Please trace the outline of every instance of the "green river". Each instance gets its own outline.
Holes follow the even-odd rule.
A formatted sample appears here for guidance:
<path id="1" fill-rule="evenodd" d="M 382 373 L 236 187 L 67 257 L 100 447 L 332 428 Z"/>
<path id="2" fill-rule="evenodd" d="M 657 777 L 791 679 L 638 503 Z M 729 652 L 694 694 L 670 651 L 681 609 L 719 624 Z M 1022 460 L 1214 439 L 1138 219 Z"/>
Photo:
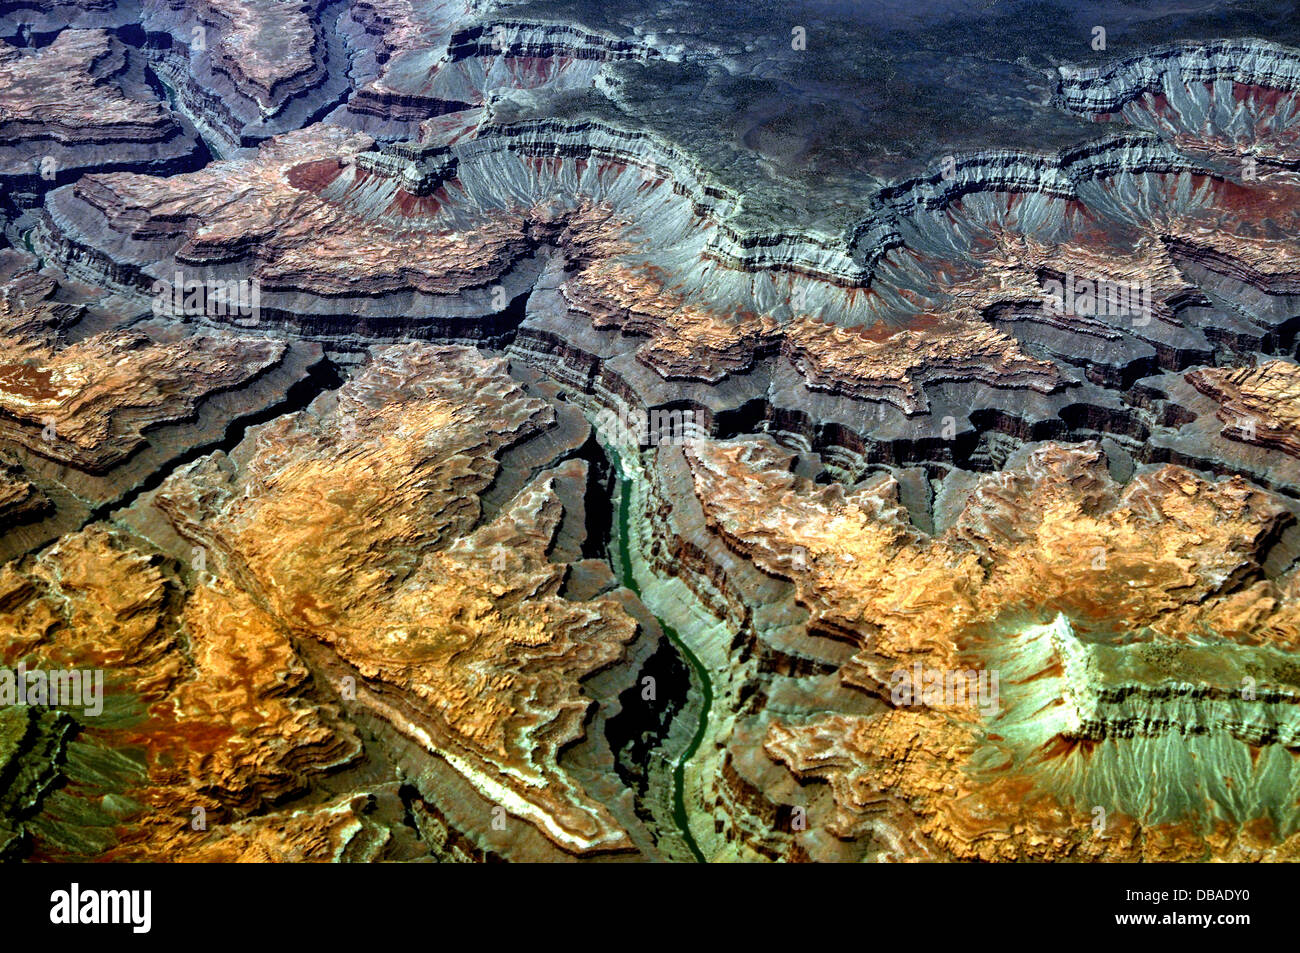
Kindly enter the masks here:
<path id="1" fill-rule="evenodd" d="M 673 817 L 696 861 L 706 862 L 690 828 L 684 796 L 684 774 L 686 765 L 695 754 L 703 739 L 712 702 L 711 684 L 705 667 L 680 637 L 674 629 L 656 616 L 661 628 L 690 666 L 694 675 L 692 681 L 698 683 L 703 694 L 703 701 L 698 724 L 688 746 L 676 762 L 673 772 Z M 641 590 L 635 578 L 632 566 L 629 526 L 631 501 L 631 481 L 625 477 L 620 458 L 614 450 L 606 447 L 606 451 L 612 463 L 619 482 L 618 538 L 622 580 L 624 585 L 641 597 Z"/>

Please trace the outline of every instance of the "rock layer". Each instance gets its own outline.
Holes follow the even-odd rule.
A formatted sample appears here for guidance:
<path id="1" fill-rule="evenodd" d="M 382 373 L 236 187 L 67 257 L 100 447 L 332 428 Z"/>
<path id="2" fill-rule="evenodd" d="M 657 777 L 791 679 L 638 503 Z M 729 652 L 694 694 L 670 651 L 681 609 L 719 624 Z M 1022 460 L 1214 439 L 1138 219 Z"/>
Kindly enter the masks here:
<path id="1" fill-rule="evenodd" d="M 1294 859 L 1297 840 L 1294 685 L 1300 467 L 1294 407 L 1300 217 L 1295 130 L 1300 31 L 1283 19 L 1211 1 L 1204 18 L 1111 11 L 1126 53 L 1086 52 L 1091 15 L 1054 0 L 966 9 L 753 4 L 738 8 L 537 2 L 0 2 L 0 175 L 9 187 L 0 260 L 0 631 L 5 665 L 98 666 L 109 676 L 104 711 L 5 709 L 0 849 L 39 859 L 310 860 L 1121 860 Z M 247 308 L 178 307 L 189 286 L 239 288 Z"/>

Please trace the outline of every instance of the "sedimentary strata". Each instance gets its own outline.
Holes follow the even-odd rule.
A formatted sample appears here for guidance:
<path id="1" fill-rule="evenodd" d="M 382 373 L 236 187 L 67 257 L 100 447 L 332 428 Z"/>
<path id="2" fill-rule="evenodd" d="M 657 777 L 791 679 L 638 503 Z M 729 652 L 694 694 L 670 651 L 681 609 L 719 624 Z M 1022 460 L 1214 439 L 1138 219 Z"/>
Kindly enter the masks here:
<path id="1" fill-rule="evenodd" d="M 126 168 L 168 174 L 195 168 L 207 156 L 192 127 L 159 100 L 147 81 L 143 56 L 104 29 L 60 31 L 48 46 L 26 50 L 0 42 L 0 224 L 25 223 L 25 213 L 39 204 L 44 193 L 91 170 Z"/>
<path id="2" fill-rule="evenodd" d="M 35 852 L 51 858 L 82 856 L 107 850 L 122 858 L 163 858 L 214 828 L 303 790 L 313 773 L 331 770 L 356 758 L 361 749 L 354 733 L 323 708 L 297 697 L 308 675 L 285 639 L 245 596 L 217 583 L 185 594 L 167 565 L 131 540 L 99 526 L 69 536 L 30 563 L 7 566 L 2 583 L 7 666 L 22 662 L 31 669 L 111 672 L 96 701 L 41 700 L 75 719 L 82 727 L 60 771 L 66 781 L 32 831 Z"/>
<path id="3" fill-rule="evenodd" d="M 1222 434 L 1230 438 L 1279 449 L 1293 456 L 1300 456 L 1300 367 L 1288 361 L 1269 361 L 1252 368 L 1206 368 L 1191 373 L 1186 377 L 1199 391 L 1214 399 L 1221 406 L 1216 415 L 1224 424 Z"/>
<path id="4" fill-rule="evenodd" d="M 201 396 L 240 384 L 273 366 L 285 352 L 280 342 L 198 336 L 169 345 L 157 343 L 140 333 L 91 338 L 54 350 L 11 348 L 11 362 L 0 367 L 0 410 L 6 422 L 0 436 L 37 454 L 91 473 L 102 473 L 144 443 L 143 430 L 190 416 Z"/>
<path id="5" fill-rule="evenodd" d="M 48 499 L 34 486 L 21 475 L 21 467 L 10 461 L 0 472 L 0 524 L 9 525 L 31 519 L 48 510 L 50 506 Z"/>
<path id="6" fill-rule="evenodd" d="M 42 140 L 68 147 L 137 143 L 148 148 L 139 150 L 142 160 L 145 154 L 157 155 L 161 147 L 182 131 L 165 106 L 151 97 L 133 98 L 124 86 L 128 64 L 127 48 L 103 30 L 62 31 L 49 47 L 27 52 L 6 44 L 0 46 L 0 82 L 4 82 L 0 105 L 0 134 L 14 151 L 27 141 Z M 82 165 L 102 164 L 103 158 L 91 155 Z M 134 83 L 144 86 L 138 75 Z"/>
<path id="7" fill-rule="evenodd" d="M 1117 487 L 1096 450 L 1046 446 L 996 476 L 981 478 L 938 536 L 916 530 L 898 501 L 898 482 L 881 478 L 850 494 L 837 486 L 819 488 L 791 470 L 792 458 L 767 444 L 746 441 L 727 444 L 696 443 L 684 452 L 704 518 L 745 561 L 794 585 L 793 599 L 809 613 L 798 637 L 754 615 L 749 652 L 771 655 L 783 644 L 822 666 L 767 680 L 768 697 L 783 699 L 771 714 L 757 704 L 734 729 L 717 795 L 743 849 L 773 850 L 761 819 L 789 816 L 791 796 L 809 820 L 776 848 L 788 856 L 836 856 L 814 833 L 824 822 L 837 837 L 889 858 L 1203 857 L 1212 835 L 1182 787 L 1204 774 L 1198 758 L 1228 764 L 1251 748 L 1279 767 L 1289 765 L 1295 692 L 1285 668 L 1297 634 L 1294 579 L 1268 580 L 1260 564 L 1290 516 L 1283 507 L 1238 479 L 1212 485 L 1172 466 Z M 1213 790 L 1241 829 L 1241 857 L 1263 849 L 1257 830 L 1296 779 L 1276 785 L 1243 768 Z M 829 781 L 832 803 L 823 822 L 816 793 L 783 790 L 780 780 L 751 766 L 743 747 L 766 724 L 765 752 L 803 778 Z M 810 689 L 832 671 L 843 685 L 877 699 L 878 714 L 818 715 Z M 746 577 L 719 552 L 693 572 L 713 577 L 699 592 L 728 603 L 747 598 L 721 580 Z M 1088 818 L 1099 805 L 1122 828 L 1118 841 L 1093 840 Z M 1168 783 L 1140 789 L 1101 779 L 1138 777 L 1156 758 Z M 857 652 L 842 655 L 817 641 L 848 641 Z M 720 854 L 739 849 L 716 841 Z M 1228 789 L 1249 792 L 1239 803 Z"/>
<path id="8" fill-rule="evenodd" d="M 743 37 L 713 9 L 556 3 L 43 1 L 0 6 L 0 175 L 9 186 L 0 259 L 0 645 L 5 664 L 100 667 L 109 674 L 102 714 L 67 705 L 6 710 L 0 747 L 0 850 L 30 858 L 224 861 L 1294 859 L 1297 830 L 1295 675 L 1300 462 L 1295 405 L 1300 201 L 1295 131 L 1300 31 L 1226 7 L 1203 20 L 1113 12 L 1124 55 L 1088 50 L 1086 14 L 1049 0 L 1051 31 L 1016 25 L 1003 8 L 897 17 L 887 5 L 851 5 L 789 31 L 785 6 Z M 185 307 L 189 287 L 237 288 L 235 308 Z"/>
<path id="9" fill-rule="evenodd" d="M 498 474 L 500 451 L 555 425 L 554 413 L 544 401 L 529 397 L 505 375 L 502 361 L 487 362 L 468 349 L 407 346 L 380 351 L 364 372 L 341 389 L 331 407 L 282 419 L 262 429 L 228 461 L 214 456 L 181 472 L 161 487 L 156 503 L 182 537 L 206 549 L 216 574 L 236 577 L 293 637 L 311 642 L 336 691 L 449 766 L 487 802 L 537 828 L 560 848 L 576 854 L 633 847 L 607 809 L 585 793 L 556 763 L 561 749 L 581 737 L 590 702 L 582 695 L 579 680 L 617 662 L 638 626 L 616 598 L 570 601 L 559 594 L 566 570 L 546 558 L 565 515 L 555 471 L 544 472 L 489 519 L 483 520 L 479 498 Z"/>

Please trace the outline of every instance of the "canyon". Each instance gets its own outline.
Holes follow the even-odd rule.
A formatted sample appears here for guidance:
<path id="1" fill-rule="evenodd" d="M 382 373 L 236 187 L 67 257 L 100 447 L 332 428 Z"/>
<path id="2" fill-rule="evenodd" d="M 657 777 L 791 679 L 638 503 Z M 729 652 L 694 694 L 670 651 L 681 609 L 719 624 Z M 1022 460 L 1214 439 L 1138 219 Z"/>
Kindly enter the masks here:
<path id="1" fill-rule="evenodd" d="M 1054 1 L 972 11 L 926 0 L 907 16 L 890 5 L 272 0 L 0 0 L 0 648 L 4 666 L 105 672 L 102 714 L 49 705 L 0 707 L 0 856 L 41 861 L 1289 861 L 1299 852 L 1300 641 L 1300 21 L 1224 0 L 1152 16 L 1110 11 L 1110 49 L 1093 46 L 1090 15 Z"/>

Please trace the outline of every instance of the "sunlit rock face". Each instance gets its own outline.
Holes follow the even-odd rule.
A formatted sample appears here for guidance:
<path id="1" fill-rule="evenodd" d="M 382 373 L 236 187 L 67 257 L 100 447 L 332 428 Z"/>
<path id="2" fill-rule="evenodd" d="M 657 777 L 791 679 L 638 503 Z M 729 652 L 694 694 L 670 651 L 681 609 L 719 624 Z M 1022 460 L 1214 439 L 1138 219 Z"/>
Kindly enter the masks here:
<path id="1" fill-rule="evenodd" d="M 882 188 L 860 218 L 836 234 L 751 221 L 756 200 L 725 184 L 699 154 L 598 112 L 543 121 L 505 103 L 493 113 L 425 129 L 419 143 L 384 145 L 337 125 L 314 127 L 267 142 L 258 153 L 176 177 L 92 176 L 52 192 L 31 238 L 43 253 L 116 290 L 139 294 L 185 269 L 214 280 L 259 280 L 265 293 L 260 317 L 235 324 L 339 338 L 430 336 L 493 344 L 550 333 L 519 304 L 549 265 L 557 272 L 556 303 L 583 323 L 633 336 L 636 362 L 666 381 L 697 381 L 753 391 L 753 372 L 784 376 L 846 409 L 834 422 L 862 440 L 917 444 L 940 437 L 949 416 L 967 434 L 996 424 L 1041 436 L 1117 434 L 1135 441 L 1126 451 L 1160 461 L 1136 443 L 1150 430 L 1131 387 L 1146 376 L 1288 347 L 1296 202 L 1290 173 L 1203 163 L 1159 139 L 1128 134 L 1044 156 L 1001 151 L 965 156 L 948 171 Z M 887 424 L 869 436 L 859 420 L 865 409 Z M 792 394 L 778 411 L 806 412 L 810 402 Z M 233 202 L 217 183 L 237 184 Z"/>
<path id="2" fill-rule="evenodd" d="M 207 155 L 192 126 L 157 99 L 148 84 L 144 56 L 104 29 L 69 29 L 59 32 L 48 46 L 28 50 L 0 40 L 0 222 L 6 223 L 39 204 L 43 192 L 96 169 L 131 168 L 169 174 L 198 167 Z"/>
<path id="3" fill-rule="evenodd" d="M 199 337 L 169 345 L 156 343 L 142 334 L 91 338 L 62 348 L 20 343 L 9 352 L 14 362 L 0 367 L 0 405 L 17 423 L 12 439 L 30 451 L 91 472 L 103 472 L 145 442 L 140 432 L 153 425 L 192 414 L 196 399 L 211 391 L 222 390 L 242 383 L 276 364 L 285 351 L 281 343 L 252 339 Z"/>
<path id="4" fill-rule="evenodd" d="M 1284 361 L 1268 361 L 1254 368 L 1208 368 L 1192 372 L 1186 376 L 1196 388 L 1220 404 L 1216 415 L 1224 424 L 1222 435 L 1241 441 L 1277 448 L 1293 456 L 1300 456 L 1300 366 Z"/>
<path id="5" fill-rule="evenodd" d="M 482 799 L 483 826 L 490 831 L 495 804 L 535 830 L 533 845 L 502 823 L 501 855 L 537 859 L 653 849 L 640 831 L 634 844 L 615 813 L 637 823 L 624 806 L 606 807 L 577 780 L 588 769 L 581 755 L 572 769 L 561 764 L 561 751 L 581 741 L 594 704 L 579 681 L 605 669 L 617 673 L 642 629 L 620 593 L 570 600 L 561 591 L 574 569 L 552 559 L 574 545 L 569 507 L 579 507 L 587 470 L 581 460 L 546 468 L 481 524 L 480 494 L 503 476 L 497 456 L 514 445 L 544 439 L 543 453 L 586 438 L 580 418 L 558 422 L 549 403 L 529 396 L 493 362 L 468 349 L 409 346 L 388 349 L 326 403 L 258 429 L 230 455 L 207 457 L 171 477 L 127 523 L 142 534 L 132 537 L 97 525 L 63 539 L 31 561 L 10 563 L 0 581 L 7 663 L 109 671 L 100 712 L 78 714 L 85 726 L 63 771 L 68 783 L 47 810 L 64 824 L 45 827 L 42 814 L 26 830 L 36 852 L 54 860 L 105 852 L 110 859 L 277 860 L 399 859 L 417 851 L 387 829 L 404 811 L 395 783 L 376 786 L 352 721 L 358 719 L 405 757 L 397 777 L 408 776 L 417 803 L 429 811 L 461 813 L 468 805 L 447 795 L 464 783 Z M 366 786 L 320 811 L 277 813 L 276 805 L 299 798 L 324 775 L 353 776 Z M 122 807 L 113 824 L 93 802 L 107 795 Z M 114 750 L 127 744 L 144 750 L 122 759 Z"/>
<path id="6" fill-rule="evenodd" d="M 835 4 L 585 2 L 39 0 L 0 6 L 0 646 L 3 665 L 103 673 L 102 704 L 0 704 L 0 855 L 52 860 L 311 861 L 1294 859 L 1297 830 L 1296 573 L 1300 552 L 1296 334 L 1300 327 L 1300 26 L 1286 10 L 1219 0 L 1091 11 L 1060 2 Z"/>
<path id="7" fill-rule="evenodd" d="M 221 835 L 220 826 L 305 790 L 311 777 L 356 760 L 361 747 L 353 729 L 337 721 L 337 710 L 298 697 L 308 676 L 285 636 L 246 596 L 221 583 L 196 587 L 188 596 L 160 560 L 100 525 L 64 538 L 32 562 L 4 568 L 5 664 L 44 670 L 99 671 L 104 682 L 93 705 L 84 695 L 75 714 L 86 726 L 69 745 L 61 785 L 44 812 L 26 830 L 36 852 L 54 860 L 101 854 L 120 859 L 169 859 L 186 845 Z"/>
<path id="8" fill-rule="evenodd" d="M 882 478 L 849 495 L 839 487 L 819 488 L 790 471 L 790 457 L 762 442 L 695 445 L 684 454 L 704 516 L 733 551 L 771 575 L 791 580 L 808 635 L 850 641 L 856 648 L 833 677 L 883 703 L 879 713 L 826 715 L 811 698 L 793 712 L 784 692 L 780 706 L 748 712 L 749 733 L 765 725 L 764 751 L 802 779 L 828 782 L 830 804 L 800 790 L 811 823 L 886 859 L 1202 859 L 1222 851 L 1239 858 L 1293 854 L 1294 823 L 1277 825 L 1278 812 L 1294 797 L 1295 689 L 1291 664 L 1298 632 L 1295 584 L 1270 580 L 1259 565 L 1288 516 L 1280 505 L 1238 479 L 1211 484 L 1178 467 L 1160 469 L 1121 488 L 1112 481 L 1096 448 L 1045 445 L 999 475 L 980 478 L 950 526 L 933 537 L 913 527 L 898 502 L 898 483 Z M 832 858 L 829 846 L 796 834 L 784 850 Z M 779 778 L 750 794 L 760 803 L 782 797 Z M 762 808 L 734 812 L 740 839 Z M 1107 827 L 1099 833 L 1090 823 L 1098 807 Z"/>
<path id="9" fill-rule="evenodd" d="M 211 550 L 215 573 L 240 578 L 289 632 L 313 642 L 334 685 L 349 684 L 360 707 L 444 762 L 483 796 L 520 815 L 563 849 L 577 853 L 632 847 L 610 812 L 583 792 L 555 763 L 561 748 L 579 738 L 590 701 L 581 694 L 579 679 L 618 661 L 638 626 L 614 597 L 573 603 L 558 594 L 566 571 L 546 557 L 565 515 L 557 470 L 544 471 L 490 520 L 483 520 L 478 498 L 497 476 L 499 452 L 556 424 L 548 404 L 528 397 L 505 373 L 503 361 L 487 362 L 466 348 L 397 347 L 380 352 L 365 372 L 343 387 L 329 412 L 288 417 L 259 431 L 226 462 L 217 456 L 182 472 L 161 488 L 157 504 L 182 536 Z"/>
<path id="10" fill-rule="evenodd" d="M 205 333 L 145 317 L 143 321 L 128 320 L 103 292 L 40 268 L 37 259 L 23 251 L 0 249 L 0 271 L 7 281 L 0 297 L 0 419 L 5 485 L 0 515 L 9 528 L 0 546 L 6 558 L 25 551 L 82 525 L 95 511 L 129 497 L 157 466 L 220 438 L 233 421 L 282 401 L 304 370 L 320 360 L 320 348 L 255 337 Z"/>
<path id="11" fill-rule="evenodd" d="M 150 145 L 156 151 L 159 144 L 180 133 L 179 126 L 162 104 L 132 98 L 122 84 L 128 65 L 127 47 L 103 30 L 66 30 L 50 46 L 27 53 L 6 43 L 0 50 L 4 84 L 2 117 L 4 138 L 14 148 L 27 139 L 48 137 L 66 146 L 138 143 Z M 149 153 L 140 149 L 141 160 Z"/>

